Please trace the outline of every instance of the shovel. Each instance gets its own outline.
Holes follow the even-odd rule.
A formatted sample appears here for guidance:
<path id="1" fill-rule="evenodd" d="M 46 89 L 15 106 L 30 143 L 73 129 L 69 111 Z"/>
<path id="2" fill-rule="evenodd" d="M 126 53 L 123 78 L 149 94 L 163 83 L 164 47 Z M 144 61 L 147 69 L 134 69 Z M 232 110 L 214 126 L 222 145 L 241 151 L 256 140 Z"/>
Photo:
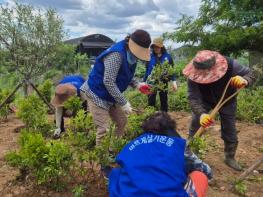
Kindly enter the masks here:
<path id="1" fill-rule="evenodd" d="M 237 91 L 228 97 L 224 99 L 225 96 L 228 88 L 231 82 L 231 80 L 229 80 L 227 84 L 219 101 L 215 107 L 210 113 L 211 114 L 209 114 L 212 119 L 214 119 L 219 110 L 223 107 L 223 105 L 238 94 L 244 87 L 242 87 L 238 89 L 237 90 Z M 195 134 L 193 138 L 199 137 L 205 132 L 205 128 L 201 126 Z"/>

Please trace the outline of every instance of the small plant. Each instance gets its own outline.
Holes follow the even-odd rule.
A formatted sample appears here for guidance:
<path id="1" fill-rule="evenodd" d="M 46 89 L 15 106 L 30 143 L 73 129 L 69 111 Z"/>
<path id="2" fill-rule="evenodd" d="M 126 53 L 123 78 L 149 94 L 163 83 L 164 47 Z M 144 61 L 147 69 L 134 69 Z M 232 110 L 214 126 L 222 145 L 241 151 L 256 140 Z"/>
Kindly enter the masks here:
<path id="1" fill-rule="evenodd" d="M 90 150 L 94 148 L 96 143 L 96 132 L 92 130 L 93 131 L 85 132 L 73 132 L 70 130 L 66 133 L 68 133 L 68 139 L 69 143 L 78 148 L 82 148 L 86 150 Z"/>
<path id="2" fill-rule="evenodd" d="M 190 149 L 200 158 L 203 159 L 207 151 L 207 141 L 206 137 L 196 137 L 192 139 L 189 144 Z"/>
<path id="3" fill-rule="evenodd" d="M 142 133 L 142 130 L 141 125 L 144 120 L 150 116 L 155 113 L 155 109 L 152 107 L 147 107 L 144 111 L 143 113 L 139 114 L 133 114 L 129 115 L 128 120 L 128 122 L 126 130 L 125 137 L 127 140 L 131 140 L 138 136 Z"/>
<path id="4" fill-rule="evenodd" d="M 242 90 L 239 94 L 237 112 L 237 118 L 241 119 L 239 120 L 244 120 L 257 123 L 263 123 L 263 89 L 262 87 L 258 87 L 254 89 L 248 89 Z"/>
<path id="5" fill-rule="evenodd" d="M 67 145 L 61 142 L 57 141 L 50 141 L 46 142 L 42 135 L 39 133 L 33 133 L 29 131 L 24 130 L 21 134 L 19 141 L 20 149 L 16 152 L 11 152 L 6 155 L 6 159 L 10 165 L 15 167 L 19 167 L 21 171 L 27 170 L 32 176 L 36 178 L 37 184 L 42 184 L 54 187 L 54 189 L 58 190 L 62 189 L 67 176 L 68 176 L 71 164 L 73 160 L 71 151 Z"/>
<path id="6" fill-rule="evenodd" d="M 175 111 L 190 111 L 189 103 L 187 95 L 187 87 L 186 83 L 181 83 L 178 89 L 175 94 L 170 94 L 169 99 L 169 104 L 170 110 Z"/>
<path id="7" fill-rule="evenodd" d="M 75 132 L 87 132 L 95 130 L 95 125 L 93 123 L 92 115 L 89 113 L 85 114 L 87 113 L 82 109 L 78 111 L 75 117 L 70 120 L 70 125 L 69 125 L 71 129 Z"/>
<path id="8" fill-rule="evenodd" d="M 82 102 L 80 98 L 76 96 L 73 96 L 67 100 L 64 104 L 65 109 L 72 111 L 74 117 L 76 115 L 78 111 L 82 109 Z"/>
<path id="9" fill-rule="evenodd" d="M 167 85 L 166 85 L 168 81 L 170 81 L 172 77 L 175 73 L 175 67 L 172 65 L 167 61 L 166 61 L 162 64 L 157 64 L 153 69 L 147 80 L 147 83 L 151 85 L 152 85 L 152 92 L 155 92 L 159 90 L 166 90 L 168 89 Z"/>
<path id="10" fill-rule="evenodd" d="M 72 191 L 74 195 L 74 197 L 83 197 L 85 192 L 85 189 L 83 185 L 77 185 L 77 187 L 76 185 Z"/>
<path id="11" fill-rule="evenodd" d="M 40 85 L 39 85 L 38 89 L 40 92 L 45 98 L 49 103 L 51 100 L 52 89 L 53 83 L 51 79 L 48 79 L 46 80 Z"/>
<path id="12" fill-rule="evenodd" d="M 47 112 L 47 108 L 39 97 L 35 95 L 31 95 L 26 98 L 19 100 L 18 105 L 18 109 L 17 116 L 25 123 L 26 127 L 27 128 L 33 130 L 40 131 L 44 134 L 46 134 L 50 131 L 51 127 L 48 122 Z"/>
<path id="13" fill-rule="evenodd" d="M 234 190 L 239 194 L 243 196 L 245 196 L 246 192 L 247 192 L 247 188 L 246 184 L 242 181 L 236 181 L 234 185 Z"/>
<path id="14" fill-rule="evenodd" d="M 125 91 L 125 96 L 129 101 L 134 108 L 139 108 L 139 109 L 141 108 L 143 109 L 148 106 L 147 97 L 148 96 L 144 95 L 137 90 L 130 89 L 127 91 Z"/>

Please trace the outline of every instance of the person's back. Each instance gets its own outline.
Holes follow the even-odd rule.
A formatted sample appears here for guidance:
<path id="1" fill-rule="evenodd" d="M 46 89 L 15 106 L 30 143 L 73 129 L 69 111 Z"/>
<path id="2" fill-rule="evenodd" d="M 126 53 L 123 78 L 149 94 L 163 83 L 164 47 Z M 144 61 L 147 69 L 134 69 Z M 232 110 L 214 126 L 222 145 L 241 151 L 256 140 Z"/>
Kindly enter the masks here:
<path id="1" fill-rule="evenodd" d="M 149 133 L 145 133 L 134 140 L 127 145 L 125 147 L 118 156 L 116 160 L 122 167 L 119 169 L 114 169 L 111 175 L 111 180 L 115 180 L 117 182 L 111 182 L 110 188 L 111 196 L 124 196 L 128 197 L 135 196 L 160 196 L 164 197 L 181 196 L 188 196 L 183 188 L 184 185 L 187 179 L 184 167 L 184 158 L 185 140 L 177 137 L 170 137 Z"/>
<path id="2" fill-rule="evenodd" d="M 207 176 L 212 179 L 212 175 L 210 167 L 197 158 L 193 153 L 188 152 L 188 148 L 186 148 L 186 142 L 175 130 L 175 123 L 166 112 L 157 112 L 144 122 L 142 126 L 144 133 L 132 141 L 124 147 L 117 157 L 116 160 L 120 167 L 112 170 L 109 179 L 109 189 L 110 197 L 165 197 L 204 196 L 208 185 Z"/>

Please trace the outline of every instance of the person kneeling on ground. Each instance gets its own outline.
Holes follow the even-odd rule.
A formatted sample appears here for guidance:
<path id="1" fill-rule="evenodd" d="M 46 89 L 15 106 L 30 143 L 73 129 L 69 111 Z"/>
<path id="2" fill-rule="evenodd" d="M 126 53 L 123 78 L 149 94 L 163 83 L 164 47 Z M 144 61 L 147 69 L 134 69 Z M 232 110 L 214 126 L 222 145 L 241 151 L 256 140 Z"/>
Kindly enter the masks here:
<path id="1" fill-rule="evenodd" d="M 80 90 L 81 85 L 85 82 L 85 79 L 80 75 L 72 75 L 68 76 L 65 76 L 59 83 L 56 87 L 55 90 L 55 95 L 52 100 L 51 102 L 54 107 L 55 105 L 55 114 L 56 128 L 52 137 L 56 139 L 60 137 L 61 132 L 65 132 L 64 124 L 64 120 L 63 115 L 66 114 L 62 112 L 64 112 L 64 104 L 69 98 L 73 96 L 76 96 L 80 97 L 83 102 L 83 108 L 86 112 L 87 106 L 85 96 L 85 94 L 81 91 Z"/>
<path id="2" fill-rule="evenodd" d="M 176 124 L 166 112 L 158 112 L 153 115 L 143 122 L 142 126 L 144 133 L 126 145 L 119 154 L 116 159 L 116 161 L 120 167 L 112 169 L 109 178 L 109 189 L 110 197 L 157 196 L 161 197 L 170 196 L 196 196 L 201 197 L 205 196 L 208 186 L 208 179 L 212 179 L 212 173 L 211 169 L 207 164 L 203 162 L 193 153 L 189 149 L 186 145 L 186 140 L 180 137 L 180 135 L 175 131 Z"/>

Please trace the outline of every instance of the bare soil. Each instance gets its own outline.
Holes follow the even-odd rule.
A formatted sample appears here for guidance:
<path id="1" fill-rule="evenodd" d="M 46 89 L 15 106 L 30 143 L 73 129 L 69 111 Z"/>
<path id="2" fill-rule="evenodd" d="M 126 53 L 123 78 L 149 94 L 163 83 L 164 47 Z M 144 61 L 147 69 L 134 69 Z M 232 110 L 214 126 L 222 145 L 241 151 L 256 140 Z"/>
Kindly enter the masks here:
<path id="1" fill-rule="evenodd" d="M 13 115 L 11 115 L 6 122 L 0 122 L 0 197 L 27 196 L 31 196 L 35 197 L 42 196 L 52 196 L 58 197 L 73 196 L 72 191 L 56 192 L 46 188 L 38 186 L 34 186 L 31 180 L 27 179 L 23 181 L 18 180 L 19 171 L 7 165 L 4 156 L 7 152 L 18 148 L 17 141 L 19 134 L 16 132 L 17 128 L 22 127 L 23 123 Z M 223 161 L 223 142 L 220 137 L 220 130 L 219 123 L 216 123 L 212 128 L 207 131 L 208 139 L 208 152 L 205 157 L 205 161 L 212 167 L 214 174 L 214 178 L 210 184 L 210 185 L 207 197 L 235 197 L 239 195 L 230 191 L 231 183 L 241 174 L 226 166 Z M 239 132 L 239 145 L 237 154 L 237 158 L 244 167 L 248 167 L 263 154 L 263 125 L 260 125 L 243 122 L 237 122 L 237 128 Z M 263 164 L 253 174 L 249 176 L 245 183 L 248 189 L 247 190 L 246 196 L 257 197 L 263 197 Z M 103 197 L 107 196 L 107 188 L 104 184 L 104 180 L 102 177 L 89 181 L 87 188 L 87 196 L 92 197 Z M 189 113 L 179 112 L 172 112 L 171 114 L 177 123 L 177 129 L 183 136 L 187 136 L 188 127 L 191 118 Z"/>

